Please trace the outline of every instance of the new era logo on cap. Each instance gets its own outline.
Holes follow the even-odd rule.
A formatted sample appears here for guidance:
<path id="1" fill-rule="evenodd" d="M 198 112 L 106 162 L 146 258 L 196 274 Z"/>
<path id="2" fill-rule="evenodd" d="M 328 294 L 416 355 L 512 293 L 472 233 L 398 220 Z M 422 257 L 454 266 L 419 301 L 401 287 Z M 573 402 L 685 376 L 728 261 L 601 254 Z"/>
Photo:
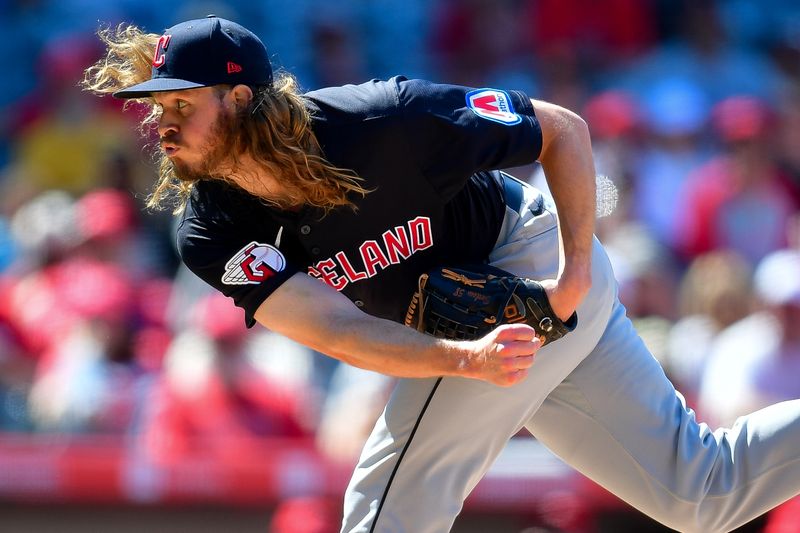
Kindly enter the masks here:
<path id="1" fill-rule="evenodd" d="M 230 74 L 242 72 L 242 67 L 238 64 L 231 61 L 227 62 L 227 70 L 228 74 Z"/>

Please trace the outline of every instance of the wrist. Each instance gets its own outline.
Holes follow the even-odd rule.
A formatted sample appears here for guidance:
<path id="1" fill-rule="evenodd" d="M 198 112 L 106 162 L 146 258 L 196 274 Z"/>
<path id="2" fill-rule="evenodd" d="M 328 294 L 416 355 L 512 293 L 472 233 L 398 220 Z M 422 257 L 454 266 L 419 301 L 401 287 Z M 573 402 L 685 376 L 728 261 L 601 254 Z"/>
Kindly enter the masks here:
<path id="1" fill-rule="evenodd" d="M 470 349 L 471 342 L 439 339 L 439 344 L 443 354 L 444 365 L 444 375 L 463 377 L 471 377 L 475 366 L 474 355 L 474 351 Z"/>
<path id="2" fill-rule="evenodd" d="M 590 289 L 592 282 L 592 275 L 591 256 L 583 258 L 572 258 L 565 261 L 565 265 L 559 276 L 558 283 L 561 288 L 568 288 L 580 292 Z"/>

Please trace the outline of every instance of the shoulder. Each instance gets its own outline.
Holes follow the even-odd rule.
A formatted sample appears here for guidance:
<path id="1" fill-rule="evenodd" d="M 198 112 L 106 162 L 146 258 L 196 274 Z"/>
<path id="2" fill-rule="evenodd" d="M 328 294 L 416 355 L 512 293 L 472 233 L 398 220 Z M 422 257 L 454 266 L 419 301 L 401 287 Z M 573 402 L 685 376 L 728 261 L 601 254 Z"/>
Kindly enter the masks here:
<path id="1" fill-rule="evenodd" d="M 184 221 L 188 219 L 200 219 L 225 224 L 232 224 L 253 219 L 263 220 L 270 217 L 272 209 L 263 203 L 257 198 L 241 189 L 221 180 L 211 179 L 197 182 L 193 188 L 181 218 Z"/>
<path id="2" fill-rule="evenodd" d="M 387 80 L 374 79 L 357 85 L 353 84 L 334 87 L 328 87 L 308 92 L 303 95 L 314 118 L 318 120 L 331 121 L 352 121 L 372 119 L 394 114 L 399 104 L 397 87 L 398 77 Z"/>
<path id="3" fill-rule="evenodd" d="M 178 223 L 176 236 L 178 249 L 183 258 L 190 257 L 193 251 L 213 246 L 230 236 L 251 232 L 277 223 L 272 221 L 269 208 L 260 203 L 257 199 L 246 193 L 221 181 L 210 180 L 198 182 L 194 187 Z"/>
<path id="4" fill-rule="evenodd" d="M 204 248 L 203 243 L 215 243 L 229 231 L 233 231 L 235 224 L 232 210 L 226 209 L 224 197 L 219 193 L 225 191 L 215 183 L 201 181 L 194 186 L 184 210 L 179 219 L 176 234 L 176 242 L 179 255 L 186 264 L 191 266 L 196 260 L 201 249 Z"/>
<path id="5" fill-rule="evenodd" d="M 303 95 L 313 115 L 318 119 L 333 120 L 346 118 L 353 119 L 372 119 L 397 114 L 410 109 L 430 109 L 439 103 L 451 100 L 463 105 L 468 88 L 455 85 L 443 84 L 420 79 L 410 79 L 399 75 L 385 80 L 374 79 L 364 83 L 324 88 L 308 92 Z"/>
<path id="6" fill-rule="evenodd" d="M 181 218 L 182 222 L 189 219 L 223 220 L 231 217 L 233 213 L 232 207 L 240 194 L 231 186 L 216 180 L 201 180 L 194 185 Z"/>

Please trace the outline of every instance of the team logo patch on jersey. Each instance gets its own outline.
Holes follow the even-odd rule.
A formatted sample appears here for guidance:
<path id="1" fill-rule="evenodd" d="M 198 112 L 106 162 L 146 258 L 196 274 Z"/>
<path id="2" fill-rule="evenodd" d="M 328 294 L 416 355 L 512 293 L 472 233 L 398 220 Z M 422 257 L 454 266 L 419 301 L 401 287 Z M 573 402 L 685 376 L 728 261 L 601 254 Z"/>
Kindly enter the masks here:
<path id="1" fill-rule="evenodd" d="M 253 241 L 238 252 L 225 264 L 225 272 L 221 279 L 224 284 L 233 285 L 260 284 L 285 268 L 286 263 L 283 254 L 277 249 L 271 245 L 258 243 Z"/>
<path id="2" fill-rule="evenodd" d="M 466 94 L 466 102 L 468 107 L 479 116 L 483 118 L 507 125 L 513 125 L 521 122 L 522 118 L 515 112 L 509 94 L 505 91 L 494 89 L 485 88 L 471 91 Z"/>

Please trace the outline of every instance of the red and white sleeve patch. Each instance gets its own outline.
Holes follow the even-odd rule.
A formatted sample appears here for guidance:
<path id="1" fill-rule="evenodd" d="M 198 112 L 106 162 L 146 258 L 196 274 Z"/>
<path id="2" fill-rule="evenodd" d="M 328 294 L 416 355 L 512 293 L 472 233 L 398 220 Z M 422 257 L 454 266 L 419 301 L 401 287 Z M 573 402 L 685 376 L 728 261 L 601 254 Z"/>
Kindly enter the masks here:
<path id="1" fill-rule="evenodd" d="M 258 243 L 253 241 L 235 254 L 225 265 L 225 272 L 221 279 L 222 283 L 230 285 L 260 284 L 285 268 L 286 264 L 285 258 L 279 250 L 271 245 Z"/>
<path id="2" fill-rule="evenodd" d="M 504 91 L 495 89 L 485 88 L 471 91 L 466 94 L 466 101 L 467 105 L 474 113 L 483 118 L 506 125 L 512 125 L 520 123 L 522 119 L 515 111 L 510 97 L 508 93 Z"/>

